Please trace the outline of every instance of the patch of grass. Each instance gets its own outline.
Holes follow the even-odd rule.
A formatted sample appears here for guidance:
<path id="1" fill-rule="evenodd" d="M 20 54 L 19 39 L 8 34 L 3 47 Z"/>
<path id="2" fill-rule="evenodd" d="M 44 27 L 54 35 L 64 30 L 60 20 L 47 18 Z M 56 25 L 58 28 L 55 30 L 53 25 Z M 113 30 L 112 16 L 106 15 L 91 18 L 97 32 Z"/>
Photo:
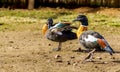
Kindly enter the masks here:
<path id="1" fill-rule="evenodd" d="M 0 13 L 0 31 L 5 30 L 11 31 L 12 30 L 24 30 L 29 29 L 26 27 L 28 27 L 33 30 L 35 29 L 35 30 L 39 30 L 42 26 L 45 22 L 46 24 L 46 20 L 51 17 L 52 18 L 53 18 L 55 23 L 58 22 L 63 21 L 67 21 L 72 22 L 72 20 L 76 18 L 76 17 L 79 13 L 78 12 L 74 12 L 74 10 L 63 9 L 55 8 L 57 9 L 47 8 L 42 8 L 38 10 L 24 10 L 20 9 L 12 10 L 1 10 Z M 86 13 L 87 18 L 88 16 L 89 22 L 89 29 L 97 30 L 101 30 L 102 32 L 102 30 L 111 29 L 114 27 L 116 27 L 118 29 L 120 26 L 120 21 L 119 17 L 111 16 L 95 13 Z M 79 23 L 73 23 L 73 25 L 78 27 L 79 25 Z M 32 29 L 33 28 L 29 26 L 34 26 L 34 28 Z M 36 25 L 38 26 L 35 26 Z"/>
<path id="2" fill-rule="evenodd" d="M 45 9 L 40 9 L 42 10 L 1 10 L 0 13 L 0 17 L 6 16 L 10 16 L 23 17 L 37 18 L 40 19 L 46 19 L 50 17 L 55 18 L 56 18 L 62 15 L 68 15 L 72 14 L 72 12 L 65 9 L 56 9 L 58 10 L 52 9 L 47 9 L 49 10 Z"/>
<path id="3" fill-rule="evenodd" d="M 120 24 L 118 23 L 109 23 L 110 26 L 120 27 Z"/>

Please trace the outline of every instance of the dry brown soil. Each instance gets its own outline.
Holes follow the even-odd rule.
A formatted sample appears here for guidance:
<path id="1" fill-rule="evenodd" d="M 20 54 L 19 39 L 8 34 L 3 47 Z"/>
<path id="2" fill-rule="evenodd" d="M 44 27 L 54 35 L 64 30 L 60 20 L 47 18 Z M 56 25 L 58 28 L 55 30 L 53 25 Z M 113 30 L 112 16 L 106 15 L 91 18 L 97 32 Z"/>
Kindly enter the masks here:
<path id="1" fill-rule="evenodd" d="M 56 47 L 57 47 L 58 43 L 47 40 L 41 33 L 41 29 L 37 31 L 36 30 L 30 31 L 31 30 L 23 31 L 10 31 L 0 32 L 0 72 L 120 72 L 120 34 L 107 34 L 109 33 L 104 34 L 105 37 L 111 46 L 116 52 L 113 56 L 110 56 L 109 53 L 103 52 L 95 52 L 93 62 L 90 62 L 83 64 L 81 62 L 85 57 L 85 56 L 89 53 L 83 50 L 86 50 L 82 48 L 83 51 L 78 52 L 74 51 L 81 47 L 80 46 L 77 39 L 69 41 L 64 42 L 62 45 L 62 50 L 58 52 L 55 52 L 51 50 Z M 100 13 L 111 15 L 116 15 L 120 13 L 119 10 L 118 10 L 111 8 L 109 9 L 107 9 L 99 10 L 99 14 Z M 80 9 L 84 9 L 80 11 L 87 11 L 90 9 L 86 8 L 80 8 Z M 76 10 L 74 11 L 79 11 L 79 9 L 74 9 Z M 113 12 L 110 11 L 113 10 Z M 119 28 L 118 30 L 120 30 Z M 118 13 L 115 13 L 116 12 Z M 38 26 L 39 28 L 39 25 Z"/>

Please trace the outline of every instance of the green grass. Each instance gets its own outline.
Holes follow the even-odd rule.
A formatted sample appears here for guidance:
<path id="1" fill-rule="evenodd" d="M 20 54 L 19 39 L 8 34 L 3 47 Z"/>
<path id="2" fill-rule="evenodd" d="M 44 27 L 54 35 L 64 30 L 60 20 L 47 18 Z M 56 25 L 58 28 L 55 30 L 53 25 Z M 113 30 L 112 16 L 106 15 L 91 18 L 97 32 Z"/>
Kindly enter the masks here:
<path id="1" fill-rule="evenodd" d="M 5 10 L 0 10 L 0 31 L 6 31 L 23 30 L 27 30 L 32 29 L 32 30 L 36 29 L 34 30 L 40 30 L 43 24 L 46 23 L 46 19 L 50 17 L 52 17 L 54 20 L 54 22 L 67 21 L 73 22 L 72 21 L 79 13 L 74 11 L 74 10 L 63 9 L 55 8 L 57 9 L 47 8 L 41 8 L 43 9 L 35 10 L 25 10 L 21 9 L 11 10 L 3 9 Z M 101 14 L 93 13 L 86 13 L 87 16 L 89 20 L 89 29 L 94 29 L 92 30 L 100 31 L 102 32 L 103 30 L 106 31 L 112 30 L 114 28 L 119 31 L 115 31 L 118 33 L 119 32 L 120 22 L 120 17 L 110 16 Z M 73 23 L 74 26 L 77 24 Z M 35 28 L 33 29 L 31 28 Z"/>

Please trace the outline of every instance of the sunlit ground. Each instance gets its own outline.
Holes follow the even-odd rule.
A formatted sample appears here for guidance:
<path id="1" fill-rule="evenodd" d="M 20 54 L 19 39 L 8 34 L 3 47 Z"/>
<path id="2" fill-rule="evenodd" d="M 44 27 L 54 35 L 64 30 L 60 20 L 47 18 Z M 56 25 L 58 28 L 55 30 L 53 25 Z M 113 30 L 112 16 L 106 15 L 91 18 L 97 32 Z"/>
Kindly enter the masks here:
<path id="1" fill-rule="evenodd" d="M 4 9 L 0 9 L 0 72 L 120 72 L 120 43 L 119 45 L 120 39 L 120 9 L 108 8 L 96 8 L 96 9 L 85 7 L 81 7 L 83 8 L 71 9 L 65 9 L 55 8 L 57 9 L 51 8 L 45 8 L 30 10 L 17 9 L 13 10 Z M 50 17 L 54 19 L 54 23 L 58 22 L 67 21 L 71 22 L 73 26 L 79 27 L 79 22 L 73 23 L 72 22 L 73 18 L 74 20 L 78 14 L 85 14 L 88 18 L 89 22 L 89 26 L 88 28 L 96 31 L 103 35 L 111 46 L 117 53 L 112 56 L 105 52 L 96 52 L 94 58 L 94 62 L 87 63 L 85 64 L 81 64 L 82 59 L 84 59 L 87 54 L 88 53 L 82 52 L 73 52 L 73 50 L 80 48 L 80 46 L 77 39 L 76 40 L 68 41 L 64 42 L 62 46 L 62 51 L 57 52 L 53 52 L 52 49 L 56 47 L 57 47 L 58 43 L 47 40 L 41 33 L 41 29 L 44 24 L 46 23 L 48 17 L 49 18 Z M 61 57 L 62 62 L 57 61 L 55 58 L 56 55 L 60 55 L 62 58 Z M 76 30 L 73 31 L 76 32 Z"/>

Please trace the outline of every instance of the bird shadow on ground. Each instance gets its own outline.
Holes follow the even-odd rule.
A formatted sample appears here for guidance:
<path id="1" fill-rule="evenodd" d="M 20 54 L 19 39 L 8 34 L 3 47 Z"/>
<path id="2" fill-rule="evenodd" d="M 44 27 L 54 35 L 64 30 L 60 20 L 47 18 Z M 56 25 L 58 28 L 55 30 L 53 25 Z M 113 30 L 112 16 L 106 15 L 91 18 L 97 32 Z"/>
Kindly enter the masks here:
<path id="1" fill-rule="evenodd" d="M 97 64 L 104 64 L 115 63 L 120 64 L 120 60 L 108 61 L 110 62 L 104 61 L 97 61 L 93 60 L 95 61 L 91 61 L 92 63 Z M 89 63 L 89 62 L 88 61 L 88 63 Z"/>
<path id="2" fill-rule="evenodd" d="M 71 50 L 74 52 L 80 52 L 87 53 L 91 51 L 88 50 L 76 49 L 78 50 Z"/>
<path id="3" fill-rule="evenodd" d="M 88 53 L 93 50 L 83 50 L 79 48 L 76 50 L 72 50 L 73 52 L 77 52 Z M 106 52 L 103 50 L 96 50 L 95 52 L 101 53 L 102 52 Z M 120 53 L 120 52 L 116 52 L 119 53 Z"/>
<path id="4" fill-rule="evenodd" d="M 105 61 L 96 61 L 95 60 L 91 61 L 92 63 L 97 64 L 102 64 L 115 63 L 120 64 L 120 60 L 115 60 L 107 62 Z M 72 51 L 75 52 L 80 52 L 84 53 L 88 53 L 92 50 L 83 50 L 79 48 L 80 49 L 74 50 Z M 106 51 L 95 51 L 95 53 L 101 53 Z M 120 51 L 115 51 L 115 54 L 120 54 Z M 89 62 L 88 61 L 88 63 L 89 63 Z"/>
<path id="5" fill-rule="evenodd" d="M 120 53 L 120 51 L 115 51 L 115 53 Z"/>
<path id="6" fill-rule="evenodd" d="M 120 60 L 114 60 L 116 61 L 111 61 L 115 63 L 120 63 Z"/>
<path id="7" fill-rule="evenodd" d="M 74 52 L 80 52 L 84 53 L 88 53 L 92 50 L 83 50 L 80 48 L 76 49 L 78 50 L 71 50 Z M 96 50 L 95 52 L 100 53 L 105 52 L 107 51 L 101 50 Z M 120 52 L 120 51 L 115 51 L 116 54 L 119 54 Z"/>

